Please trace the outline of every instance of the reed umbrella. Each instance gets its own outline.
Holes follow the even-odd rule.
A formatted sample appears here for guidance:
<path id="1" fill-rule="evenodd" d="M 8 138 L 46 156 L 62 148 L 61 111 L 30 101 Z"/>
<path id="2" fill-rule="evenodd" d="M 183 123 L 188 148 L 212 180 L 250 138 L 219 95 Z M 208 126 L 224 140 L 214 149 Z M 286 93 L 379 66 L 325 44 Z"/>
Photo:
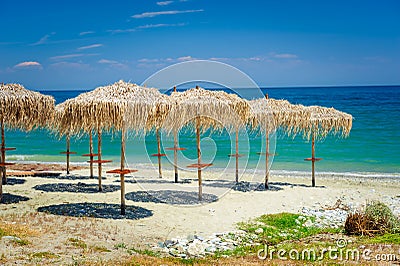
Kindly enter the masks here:
<path id="1" fill-rule="evenodd" d="M 265 189 L 269 188 L 268 182 L 269 178 L 269 157 L 273 156 L 275 155 L 269 152 L 270 148 L 269 149 L 270 142 L 269 135 L 276 131 L 277 128 L 281 128 L 288 134 L 294 135 L 300 132 L 304 128 L 308 126 L 310 114 L 303 105 L 298 105 L 292 104 L 286 100 L 281 100 L 269 98 L 267 93 L 264 98 L 261 98 L 248 101 L 251 108 L 251 114 L 249 118 L 249 123 L 253 130 L 257 129 L 265 133 L 266 152 L 265 153 L 266 158 L 265 162 L 266 166 L 265 179 Z"/>
<path id="2" fill-rule="evenodd" d="M 311 114 L 307 122 L 302 128 L 305 137 L 312 142 L 311 151 L 311 158 L 307 158 L 304 160 L 312 162 L 312 186 L 315 187 L 315 162 L 323 159 L 321 158 L 315 158 L 315 141 L 321 139 L 325 138 L 329 134 L 338 135 L 342 137 L 348 137 L 350 133 L 352 126 L 352 122 L 353 118 L 350 114 L 337 110 L 334 108 L 330 108 L 318 106 L 309 106 L 304 109 Z"/>
<path id="3" fill-rule="evenodd" d="M 184 126 L 188 125 L 195 130 L 196 134 L 197 154 L 197 164 L 193 164 L 188 166 L 189 167 L 198 169 L 199 200 L 202 200 L 202 169 L 213 164 L 206 164 L 201 162 L 200 135 L 200 131 L 204 131 L 210 128 L 222 131 L 225 127 L 229 130 L 243 126 L 250 112 L 250 108 L 247 102 L 234 94 L 229 94 L 222 91 L 209 91 L 196 86 L 196 88 L 190 89 L 184 92 L 173 92 L 170 96 L 175 103 L 167 117 L 163 127 L 169 132 L 177 131 Z"/>
<path id="4" fill-rule="evenodd" d="M 6 183 L 6 166 L 12 164 L 6 162 L 5 151 L 16 149 L 5 146 L 5 136 L 4 129 L 5 127 L 27 131 L 31 130 L 38 127 L 44 127 L 50 122 L 51 122 L 54 115 L 55 101 L 53 97 L 41 94 L 41 93 L 28 90 L 19 84 L 3 84 L 2 82 L 0 89 L 0 116 L 1 138 L 1 156 L 0 161 L 2 178 L 2 182 L 0 182 L 0 201 L 2 197 L 2 186 L 3 182 Z"/>
<path id="5" fill-rule="evenodd" d="M 63 116 L 60 120 L 57 130 L 63 133 L 80 134 L 82 131 L 88 133 L 94 130 L 98 131 L 98 160 L 93 161 L 99 164 L 99 189 L 101 186 L 101 164 L 105 161 L 101 159 L 101 133 L 103 130 L 116 132 L 121 131 L 121 157 L 120 168 L 107 172 L 120 174 L 121 190 L 121 214 L 125 214 L 125 194 L 124 175 L 138 170 L 125 169 L 125 147 L 126 131 L 130 128 L 139 132 L 147 129 L 147 121 L 150 114 L 157 111 L 156 103 L 162 95 L 157 89 L 141 87 L 135 84 L 120 81 L 108 86 L 99 87 L 92 91 L 80 95 L 65 102 L 65 111 Z M 167 105 L 163 107 L 167 108 Z M 162 106 L 157 108 L 163 108 Z"/>

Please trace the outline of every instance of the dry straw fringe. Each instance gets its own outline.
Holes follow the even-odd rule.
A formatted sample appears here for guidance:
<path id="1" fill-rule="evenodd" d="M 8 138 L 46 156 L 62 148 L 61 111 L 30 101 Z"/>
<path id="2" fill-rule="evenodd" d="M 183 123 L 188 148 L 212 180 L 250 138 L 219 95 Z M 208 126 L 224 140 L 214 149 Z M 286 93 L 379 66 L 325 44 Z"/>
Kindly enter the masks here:
<path id="1" fill-rule="evenodd" d="M 19 84 L 1 84 L 0 91 L 0 120 L 4 122 L 5 126 L 9 128 L 18 129 L 29 131 L 38 127 L 47 127 L 53 120 L 55 109 L 55 101 L 53 97 L 41 94 L 41 93 L 28 90 Z"/>
<path id="2" fill-rule="evenodd" d="M 248 118 L 250 114 L 250 107 L 246 101 L 234 94 L 229 94 L 223 91 L 211 91 L 196 87 L 183 92 L 173 92 L 170 97 L 173 103 L 172 107 L 163 124 L 163 128 L 169 133 L 180 130 L 183 126 L 188 126 L 192 129 L 196 128 L 196 121 L 200 121 L 200 127 L 203 132 L 211 128 L 214 130 L 221 131 L 225 129 L 231 131 L 238 128 L 245 127 Z"/>
<path id="3" fill-rule="evenodd" d="M 133 130 L 136 132 L 142 133 L 156 125 L 167 113 L 170 107 L 167 97 L 154 88 L 148 88 L 139 86 L 135 84 L 120 81 L 111 85 L 100 87 L 92 91 L 81 94 L 75 98 L 66 101 L 57 107 L 57 111 L 54 130 L 58 131 L 61 135 L 66 134 L 78 134 L 87 133 L 93 130 L 115 131 L 119 131 L 124 128 Z"/>

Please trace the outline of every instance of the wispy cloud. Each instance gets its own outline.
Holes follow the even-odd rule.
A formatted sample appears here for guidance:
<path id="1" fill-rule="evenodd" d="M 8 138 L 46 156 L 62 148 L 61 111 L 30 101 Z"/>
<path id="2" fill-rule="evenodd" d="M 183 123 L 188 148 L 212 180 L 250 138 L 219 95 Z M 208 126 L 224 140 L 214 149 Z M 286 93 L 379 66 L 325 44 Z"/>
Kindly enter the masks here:
<path id="1" fill-rule="evenodd" d="M 90 67 L 90 65 L 79 62 L 67 62 L 64 61 L 60 62 L 54 63 L 50 65 L 51 67 L 60 68 L 80 69 L 89 69 Z"/>
<path id="2" fill-rule="evenodd" d="M 68 54 L 66 55 L 62 55 L 50 57 L 51 60 L 62 60 L 71 58 L 75 58 L 84 56 L 84 54 Z"/>
<path id="3" fill-rule="evenodd" d="M 185 23 L 179 23 L 177 24 L 150 24 L 139 26 L 135 29 L 147 29 L 152 28 L 169 27 L 177 27 L 184 26 L 187 24 Z"/>
<path id="4" fill-rule="evenodd" d="M 52 34 L 47 34 L 42 37 L 36 42 L 31 44 L 33 46 L 41 45 L 47 43 L 50 37 L 56 33 L 54 32 L 50 33 Z"/>
<path id="5" fill-rule="evenodd" d="M 42 66 L 39 62 L 35 61 L 24 61 L 26 62 L 22 62 L 15 65 L 14 68 L 32 68 L 30 67 L 38 68 L 42 68 Z"/>
<path id="6" fill-rule="evenodd" d="M 283 54 L 273 54 L 274 59 L 275 58 L 282 59 L 297 59 L 298 57 L 297 55 L 293 54 L 285 53 L 281 53 Z"/>
<path id="7" fill-rule="evenodd" d="M 177 60 L 182 62 L 183 61 L 188 61 L 197 59 L 192 57 L 192 56 L 185 56 L 177 58 Z"/>
<path id="8" fill-rule="evenodd" d="M 201 9 L 197 9 L 199 10 L 176 10 L 166 11 L 150 12 L 146 12 L 139 14 L 133 15 L 132 18 L 140 19 L 141 18 L 150 18 L 162 15 L 171 15 L 187 13 L 193 13 L 202 12 L 205 10 Z"/>
<path id="9" fill-rule="evenodd" d="M 76 49 L 81 50 L 91 49 L 103 46 L 103 44 L 91 44 L 93 45 L 83 46 Z"/>
<path id="10" fill-rule="evenodd" d="M 82 36 L 96 33 L 93 31 L 83 31 L 85 32 L 80 32 L 79 35 Z"/>
<path id="11" fill-rule="evenodd" d="M 175 1 L 159 1 L 161 2 L 157 2 L 157 5 L 162 6 L 166 6 L 171 4 Z"/>
<path id="12" fill-rule="evenodd" d="M 124 33 L 128 33 L 137 31 L 137 29 L 135 28 L 131 28 L 129 29 L 121 29 L 107 30 L 107 32 L 109 32 L 113 34 Z"/>
<path id="13" fill-rule="evenodd" d="M 128 66 L 120 62 L 113 60 L 104 59 L 100 59 L 97 63 L 101 64 L 110 65 L 114 67 L 124 68 Z"/>
<path id="14" fill-rule="evenodd" d="M 168 27 L 181 27 L 187 25 L 186 23 L 178 23 L 176 24 L 148 24 L 135 27 L 137 28 L 123 29 L 118 29 L 110 30 L 106 31 L 109 32 L 113 34 L 135 32 L 139 30 L 155 28 Z"/>

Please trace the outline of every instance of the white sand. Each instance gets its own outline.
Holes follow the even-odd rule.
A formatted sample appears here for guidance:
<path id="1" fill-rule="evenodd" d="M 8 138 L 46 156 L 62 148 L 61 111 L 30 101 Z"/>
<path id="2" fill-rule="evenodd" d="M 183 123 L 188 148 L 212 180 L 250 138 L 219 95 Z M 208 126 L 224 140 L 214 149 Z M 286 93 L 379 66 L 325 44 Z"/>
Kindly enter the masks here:
<path id="1" fill-rule="evenodd" d="M 20 202 L 16 204 L 4 204 L 0 205 L 2 220 L 8 223 L 26 223 L 31 228 L 41 232 L 40 236 L 31 238 L 32 247 L 25 247 L 25 252 L 59 248 L 61 254 L 68 257 L 72 251 L 64 248 L 67 239 L 72 236 L 82 238 L 88 243 L 95 245 L 105 246 L 112 249 L 115 244 L 126 243 L 131 246 L 147 247 L 159 241 L 177 237 L 185 237 L 190 234 L 208 236 L 215 232 L 233 231 L 237 222 L 244 221 L 263 214 L 285 212 L 299 212 L 302 207 L 319 208 L 325 206 L 333 206 L 339 197 L 345 204 L 351 203 L 360 206 L 371 200 L 379 200 L 389 203 L 400 194 L 400 179 L 383 179 L 331 176 L 321 176 L 317 175 L 317 187 L 309 187 L 311 177 L 291 176 L 280 176 L 272 175 L 270 181 L 272 186 L 281 190 L 244 192 L 230 190 L 225 187 L 219 188 L 211 186 L 203 186 L 203 193 L 222 195 L 217 202 L 201 205 L 177 206 L 159 203 L 134 202 L 126 199 L 126 204 L 143 207 L 154 212 L 151 217 L 135 220 L 121 219 L 123 220 L 67 217 L 37 212 L 37 207 L 57 204 L 91 202 L 110 203 L 120 204 L 120 191 L 105 193 L 95 193 L 45 192 L 33 189 L 34 185 L 52 183 L 76 183 L 80 182 L 97 184 L 97 180 L 90 179 L 78 180 L 63 180 L 51 178 L 27 177 L 18 179 L 27 179 L 24 184 L 3 187 L 3 192 L 27 197 L 31 200 Z M 153 169 L 142 169 L 138 172 L 131 175 L 141 180 L 149 180 L 158 181 L 157 183 L 126 183 L 126 193 L 134 192 L 140 190 L 184 190 L 197 191 L 197 180 L 193 180 L 191 184 L 159 183 L 158 173 Z M 202 175 L 205 180 L 213 179 L 221 181 L 221 174 L 216 172 L 207 171 Z M 118 175 L 104 175 L 108 178 L 102 181 L 103 185 L 118 184 Z M 173 181 L 173 172 L 164 170 L 163 180 Z M 196 172 L 181 172 L 181 178 L 196 178 Z M 88 176 L 89 170 L 79 170 L 71 174 Z M 0 248 L 0 253 L 10 254 L 10 247 L 4 246 Z M 224 174 L 222 179 L 234 181 L 234 174 Z M 242 178 L 249 180 L 254 176 L 245 174 Z M 114 252 L 103 256 L 118 256 L 118 252 Z M 255 178 L 262 181 L 262 173 Z M 126 177 L 127 181 L 133 177 Z"/>

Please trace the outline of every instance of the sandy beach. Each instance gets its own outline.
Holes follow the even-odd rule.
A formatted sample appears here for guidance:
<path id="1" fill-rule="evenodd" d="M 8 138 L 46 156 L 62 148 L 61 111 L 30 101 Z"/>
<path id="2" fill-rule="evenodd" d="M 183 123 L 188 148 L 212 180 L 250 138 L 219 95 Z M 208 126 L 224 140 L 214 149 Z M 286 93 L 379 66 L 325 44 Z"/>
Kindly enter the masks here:
<path id="1" fill-rule="evenodd" d="M 224 173 L 221 179 L 221 174 L 214 170 L 207 170 L 204 174 L 203 192 L 206 200 L 208 194 L 214 202 L 200 204 L 186 203 L 179 197 L 196 198 L 197 192 L 197 181 L 195 172 L 181 172 L 182 183 L 173 184 L 173 171 L 164 170 L 162 179 L 158 178 L 157 170 L 142 168 L 139 172 L 126 176 L 126 203 L 128 207 L 126 219 L 119 216 L 120 191 L 119 186 L 119 176 L 106 174 L 102 181 L 104 192 L 97 192 L 97 179 L 88 179 L 89 169 L 74 170 L 68 177 L 64 172 L 58 177 L 9 177 L 9 185 L 2 186 L 6 198 L 12 196 L 23 196 L 18 203 L 0 204 L 2 223 L 29 229 L 27 236 L 28 245 L 19 246 L 5 240 L 0 247 L 0 253 L 3 257 L 3 261 L 20 263 L 35 262 L 31 255 L 38 252 L 51 252 L 57 254 L 55 261 L 69 263 L 80 260 L 106 261 L 130 256 L 124 249 L 115 248 L 119 245 L 144 249 L 149 249 L 160 241 L 191 235 L 206 237 L 214 233 L 237 230 L 236 224 L 264 214 L 285 212 L 300 213 L 302 208 L 317 209 L 331 208 L 338 201 L 354 210 L 361 207 L 368 201 L 379 200 L 389 205 L 398 216 L 400 212 L 400 180 L 388 178 L 369 178 L 353 176 L 317 175 L 317 187 L 310 187 L 310 177 L 299 175 L 295 176 L 271 175 L 271 191 L 240 191 L 232 189 L 234 174 Z M 98 203 L 114 208 L 115 214 L 101 218 L 93 218 L 85 210 L 84 203 Z M 114 252 L 100 252 L 95 249 L 84 254 L 68 241 L 72 239 L 82 239 L 88 246 L 107 249 Z M 155 198 L 144 198 L 138 191 L 148 191 L 157 193 Z M 240 180 L 253 180 L 253 174 L 244 174 Z M 136 207 L 141 216 L 137 220 L 131 209 Z M 53 209 L 42 210 L 50 205 L 55 205 Z M 65 213 L 58 216 L 57 210 Z M 84 217 L 72 217 L 78 215 Z"/>

